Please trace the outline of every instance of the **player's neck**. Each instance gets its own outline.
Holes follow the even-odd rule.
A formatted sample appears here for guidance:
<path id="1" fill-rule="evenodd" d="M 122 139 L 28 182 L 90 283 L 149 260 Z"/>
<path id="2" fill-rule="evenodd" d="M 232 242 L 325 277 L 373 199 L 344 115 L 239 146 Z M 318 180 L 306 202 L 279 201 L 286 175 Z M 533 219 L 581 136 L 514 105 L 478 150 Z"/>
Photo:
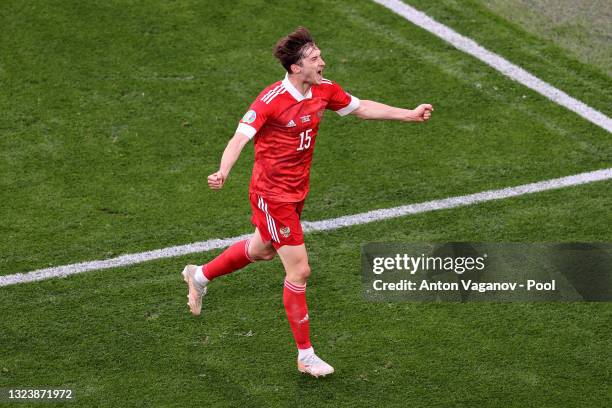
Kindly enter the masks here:
<path id="1" fill-rule="evenodd" d="M 304 81 L 299 77 L 296 75 L 288 75 L 288 79 L 291 83 L 301 94 L 305 96 L 308 92 L 310 88 L 310 84 Z"/>

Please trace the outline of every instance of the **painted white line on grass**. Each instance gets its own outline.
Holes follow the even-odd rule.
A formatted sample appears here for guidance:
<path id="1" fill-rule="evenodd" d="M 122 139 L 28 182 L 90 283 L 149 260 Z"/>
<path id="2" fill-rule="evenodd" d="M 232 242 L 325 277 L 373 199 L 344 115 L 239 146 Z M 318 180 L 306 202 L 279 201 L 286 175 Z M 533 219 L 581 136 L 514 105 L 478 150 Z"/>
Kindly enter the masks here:
<path id="1" fill-rule="evenodd" d="M 376 210 L 358 214 L 314 222 L 304 221 L 302 224 L 305 232 L 325 231 L 414 214 L 466 206 L 473 204 L 519 196 L 532 193 L 612 179 L 612 168 L 590 172 L 518 186 L 437 200 L 385 209 Z M 86 262 L 36 270 L 31 272 L 0 276 L 0 287 L 22 283 L 44 280 L 92 271 L 136 264 L 148 261 L 202 252 L 226 247 L 240 240 L 247 239 L 251 234 L 247 234 L 231 238 L 215 239 L 139 253 L 123 255 L 112 259 Z"/>
<path id="2" fill-rule="evenodd" d="M 179 256 L 193 253 L 209 251 L 226 247 L 240 240 L 249 238 L 252 234 L 247 234 L 241 236 L 223 239 L 214 239 L 183 245 L 170 247 L 138 253 L 128 254 L 105 260 L 98 260 L 48 268 L 40 269 L 26 273 L 19 273 L 11 275 L 0 276 L 0 287 L 16 284 L 44 280 L 59 277 L 63 277 L 95 270 L 99 270 L 131 265 L 154 260 Z"/>
<path id="3" fill-rule="evenodd" d="M 538 192 L 605 180 L 612 179 L 612 168 L 600 170 L 523 185 L 496 190 L 492 190 L 466 195 L 453 197 L 386 209 L 374 210 L 369 212 L 314 222 L 303 222 L 304 231 L 323 231 L 367 223 L 396 217 L 464 206 L 490 201 L 503 199 Z"/>
<path id="4" fill-rule="evenodd" d="M 565 107 L 605 130 L 612 133 L 612 119 L 562 91 L 543 81 L 516 65 L 496 54 L 484 48 L 474 41 L 456 32 L 450 28 L 436 21 L 425 14 L 413 8 L 398 0 L 372 0 L 375 2 L 391 10 L 416 25 L 428 31 L 446 41 L 458 49 L 475 57 L 514 80 L 528 87 L 560 105 Z"/>

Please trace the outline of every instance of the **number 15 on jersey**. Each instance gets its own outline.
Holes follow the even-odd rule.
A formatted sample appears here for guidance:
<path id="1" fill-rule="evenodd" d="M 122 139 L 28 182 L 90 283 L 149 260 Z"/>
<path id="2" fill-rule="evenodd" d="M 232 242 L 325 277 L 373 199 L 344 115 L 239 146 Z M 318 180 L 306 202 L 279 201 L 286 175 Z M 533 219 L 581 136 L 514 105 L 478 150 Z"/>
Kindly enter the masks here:
<path id="1" fill-rule="evenodd" d="M 297 151 L 300 151 L 305 150 L 309 148 L 311 144 L 311 138 L 310 134 L 312 130 L 313 129 L 309 129 L 300 133 L 300 145 L 297 149 Z"/>

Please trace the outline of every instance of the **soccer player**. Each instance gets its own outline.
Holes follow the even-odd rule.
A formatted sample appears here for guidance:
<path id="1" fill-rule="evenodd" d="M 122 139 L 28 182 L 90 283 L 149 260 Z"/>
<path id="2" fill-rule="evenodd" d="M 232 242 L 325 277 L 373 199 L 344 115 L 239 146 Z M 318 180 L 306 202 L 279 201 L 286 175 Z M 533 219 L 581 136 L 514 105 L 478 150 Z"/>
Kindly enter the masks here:
<path id="1" fill-rule="evenodd" d="M 219 170 L 208 177 L 209 187 L 216 190 L 222 188 L 243 148 L 250 140 L 254 140 L 255 158 L 249 193 L 255 231 L 250 239 L 235 243 L 213 260 L 203 265 L 187 265 L 181 273 L 189 288 L 188 304 L 193 315 L 201 314 L 202 298 L 212 280 L 242 268 L 253 262 L 272 259 L 279 256 L 286 273 L 283 292 L 283 301 L 290 327 L 298 349 L 297 367 L 299 371 L 318 377 L 333 373 L 334 369 L 315 354 L 309 335 L 309 318 L 306 297 L 306 284 L 311 272 L 300 221 L 300 217 L 309 188 L 309 176 L 312 157 L 320 122 L 326 109 L 332 110 L 341 116 L 352 114 L 363 119 L 380 119 L 413 122 L 428 121 L 434 108 L 428 104 L 421 104 L 413 110 L 402 109 L 371 101 L 359 99 L 345 92 L 340 85 L 321 76 L 326 65 L 320 51 L 306 28 L 300 27 L 277 42 L 274 53 L 287 72 L 285 78 L 265 88 L 257 97 L 243 117 L 222 156 Z"/>

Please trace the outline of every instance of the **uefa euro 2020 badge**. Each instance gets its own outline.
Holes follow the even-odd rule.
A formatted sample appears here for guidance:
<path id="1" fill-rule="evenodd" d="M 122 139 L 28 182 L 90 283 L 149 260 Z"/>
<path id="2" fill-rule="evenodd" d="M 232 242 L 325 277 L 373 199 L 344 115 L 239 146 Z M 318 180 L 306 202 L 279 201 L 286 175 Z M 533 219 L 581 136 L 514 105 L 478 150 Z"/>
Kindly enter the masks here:
<path id="1" fill-rule="evenodd" d="M 244 116 L 242 119 L 242 121 L 248 124 L 250 124 L 254 122 L 256 118 L 256 112 L 253 110 L 249 110 Z"/>
<path id="2" fill-rule="evenodd" d="M 279 229 L 280 234 L 285 238 L 288 238 L 290 234 L 290 228 L 288 227 L 283 227 Z"/>

